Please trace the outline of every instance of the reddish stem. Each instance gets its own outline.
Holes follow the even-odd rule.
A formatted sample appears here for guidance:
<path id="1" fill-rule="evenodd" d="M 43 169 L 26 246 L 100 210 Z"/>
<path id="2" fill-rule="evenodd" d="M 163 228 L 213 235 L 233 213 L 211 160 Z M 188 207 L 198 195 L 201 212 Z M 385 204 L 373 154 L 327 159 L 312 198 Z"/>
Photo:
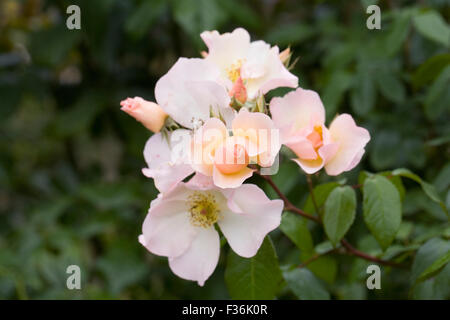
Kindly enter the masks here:
<path id="1" fill-rule="evenodd" d="M 352 254 L 366 260 L 378 263 L 384 265 L 394 267 L 398 267 L 403 268 L 404 266 L 394 262 L 383 260 L 373 256 L 367 254 L 353 247 L 347 240 L 343 239 L 341 241 L 342 245 L 346 248 L 348 253 Z"/>
<path id="2" fill-rule="evenodd" d="M 270 176 L 261 175 L 258 171 L 257 173 L 264 179 L 265 179 L 277 194 L 284 202 L 284 210 L 299 214 L 300 215 L 319 224 L 323 222 L 316 216 L 314 216 L 305 212 L 291 203 L 287 197 L 283 193 L 273 181 Z M 353 247 L 347 240 L 343 239 L 340 241 L 348 253 L 369 261 L 392 267 L 403 267 L 403 266 L 394 262 L 384 260 L 367 254 Z M 314 260 L 321 256 L 320 255 L 312 257 Z"/>
<path id="3" fill-rule="evenodd" d="M 262 175 L 258 173 L 262 178 L 266 180 L 273 189 L 283 201 L 284 203 L 284 210 L 293 212 L 313 221 L 320 223 L 320 219 L 315 216 L 309 214 L 298 208 L 292 204 L 289 200 L 277 186 L 269 176 Z"/>

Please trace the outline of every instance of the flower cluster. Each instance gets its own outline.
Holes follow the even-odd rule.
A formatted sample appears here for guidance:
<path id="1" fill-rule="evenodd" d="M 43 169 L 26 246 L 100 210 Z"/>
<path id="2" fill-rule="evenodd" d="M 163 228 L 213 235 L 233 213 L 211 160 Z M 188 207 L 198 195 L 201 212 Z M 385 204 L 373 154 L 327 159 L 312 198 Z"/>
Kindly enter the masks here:
<path id="1" fill-rule="evenodd" d="M 217 225 L 233 251 L 243 257 L 255 256 L 266 235 L 279 226 L 283 207 L 282 200 L 270 200 L 258 186 L 244 182 L 259 168 L 270 168 L 275 165 L 282 144 L 291 149 L 298 156 L 294 160 L 307 174 L 316 172 L 323 167 L 329 175 L 336 175 L 354 168 L 359 162 L 370 137 L 367 130 L 357 126 L 350 115 L 342 114 L 333 120 L 328 129 L 325 125 L 325 110 L 318 94 L 298 87 L 298 78 L 287 69 L 291 54 L 289 48 L 280 53 L 277 46 L 271 46 L 263 41 L 251 41 L 247 30 L 239 28 L 230 33 L 220 34 L 216 31 L 202 32 L 201 36 L 209 51 L 201 53 L 203 58 L 180 58 L 168 72 L 157 83 L 155 89 L 156 103 L 147 101 L 139 97 L 129 98 L 121 102 L 122 109 L 154 133 L 146 143 L 144 154 L 148 167 L 143 169 L 143 175 L 153 179 L 160 194 L 151 204 L 138 241 L 156 255 L 168 257 L 170 269 L 181 278 L 196 281 L 202 286 L 214 270 L 219 260 L 220 240 Z M 266 105 L 265 93 L 279 87 L 298 88 L 282 97 L 275 97 Z"/>

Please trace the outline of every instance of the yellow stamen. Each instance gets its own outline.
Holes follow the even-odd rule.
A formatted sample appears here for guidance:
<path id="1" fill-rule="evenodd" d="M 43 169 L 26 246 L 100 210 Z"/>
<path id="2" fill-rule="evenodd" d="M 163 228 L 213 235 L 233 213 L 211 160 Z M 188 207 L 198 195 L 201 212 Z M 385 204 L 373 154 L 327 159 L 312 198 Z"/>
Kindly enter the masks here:
<path id="1" fill-rule="evenodd" d="M 314 126 L 313 132 L 310 134 L 309 134 L 307 138 L 309 139 L 312 144 L 314 149 L 317 151 L 323 144 L 323 137 L 322 126 Z"/>
<path id="2" fill-rule="evenodd" d="M 240 76 L 240 72 L 243 62 L 242 64 L 242 60 L 237 60 L 237 62 L 232 64 L 227 70 L 227 75 L 230 80 L 234 83 Z"/>
<path id="3" fill-rule="evenodd" d="M 190 221 L 192 225 L 199 227 L 207 228 L 211 226 L 220 219 L 221 215 L 219 214 L 221 213 L 214 195 L 209 192 L 195 192 L 188 197 L 188 205 L 190 216 Z"/>

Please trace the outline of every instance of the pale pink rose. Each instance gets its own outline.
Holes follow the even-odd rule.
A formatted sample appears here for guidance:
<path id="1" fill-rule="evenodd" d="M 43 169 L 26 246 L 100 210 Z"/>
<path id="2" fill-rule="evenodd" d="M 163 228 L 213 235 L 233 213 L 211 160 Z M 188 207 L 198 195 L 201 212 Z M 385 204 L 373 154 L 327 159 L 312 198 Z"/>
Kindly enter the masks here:
<path id="1" fill-rule="evenodd" d="M 272 118 L 276 126 L 280 129 L 282 142 L 296 154 L 298 158 L 294 160 L 305 172 L 310 174 L 318 171 L 323 167 L 327 159 L 332 157 L 336 151 L 337 145 L 331 141 L 328 130 L 325 126 L 325 110 L 321 101 L 317 93 L 313 91 L 300 88 L 287 94 L 281 98 L 274 98 L 271 100 L 270 107 Z"/>
<path id="2" fill-rule="evenodd" d="M 282 142 L 298 156 L 294 160 L 306 173 L 312 174 L 324 167 L 329 175 L 336 175 L 354 168 L 359 162 L 364 152 L 364 147 L 370 139 L 368 130 L 356 126 L 351 116 L 345 114 L 338 116 L 327 130 L 325 124 L 325 110 L 318 94 L 313 91 L 299 88 L 280 98 L 273 98 L 270 104 L 270 109 L 273 121 L 280 130 Z"/>
<path id="3" fill-rule="evenodd" d="M 139 97 L 133 98 L 128 98 L 120 102 L 121 110 L 127 113 L 143 124 L 146 128 L 153 132 L 159 132 L 164 125 L 165 120 L 167 117 L 167 115 L 161 107 L 157 104 L 153 102 L 147 101 Z"/>
<path id="4" fill-rule="evenodd" d="M 208 48 L 208 53 L 205 57 L 205 60 L 213 63 L 220 69 L 221 82 L 231 91 L 234 81 L 241 77 L 246 87 L 248 98 L 253 99 L 259 95 L 264 94 L 273 89 L 280 87 L 297 87 L 298 83 L 298 78 L 288 71 L 281 61 L 279 54 L 279 50 L 277 46 L 272 47 L 263 41 L 255 41 L 251 42 L 249 33 L 245 30 L 241 28 L 237 28 L 231 33 L 220 34 L 216 31 L 205 31 L 200 35 Z"/>
<path id="5" fill-rule="evenodd" d="M 222 188 L 234 188 L 238 187 L 248 178 L 252 176 L 253 170 L 247 166 L 252 163 L 257 164 L 263 167 L 269 167 L 273 164 L 281 146 L 278 135 L 278 131 L 275 127 L 271 119 L 265 114 L 256 112 L 252 113 L 245 109 L 241 109 L 237 116 L 232 120 L 231 131 L 232 135 L 230 135 L 224 123 L 218 119 L 214 118 L 207 120 L 203 126 L 194 134 L 191 144 L 191 162 L 195 170 L 207 176 L 212 177 L 215 185 Z"/>
<path id="6" fill-rule="evenodd" d="M 212 115 L 217 117 L 221 116 L 226 120 L 231 119 L 234 115 L 234 110 L 229 106 L 230 102 L 230 98 L 226 89 L 219 83 L 220 72 L 215 65 L 203 59 L 196 59 L 180 58 L 167 73 L 167 74 L 160 78 L 155 87 L 155 96 L 156 100 L 163 110 L 175 121 L 188 129 L 192 129 L 198 127 Z"/>
<path id="7" fill-rule="evenodd" d="M 217 223 L 233 251 L 239 255 L 248 258 L 254 256 L 257 252 L 267 234 L 279 226 L 284 203 L 280 200 L 270 200 L 259 187 L 252 184 L 245 184 L 236 189 L 223 190 L 215 187 L 206 188 L 200 187 L 195 183 L 181 183 L 151 203 L 150 209 L 142 227 L 142 234 L 139 238 L 140 243 L 146 247 L 152 254 L 168 257 L 171 270 L 178 276 L 184 279 L 195 281 L 201 286 L 210 277 L 217 265 L 220 253 L 220 237 L 214 226 Z"/>
<path id="8" fill-rule="evenodd" d="M 144 157 L 149 168 L 142 169 L 143 174 L 149 178 L 153 178 L 156 188 L 161 192 L 165 192 L 169 190 L 189 175 L 193 173 L 192 167 L 189 163 L 189 155 L 188 151 L 190 138 L 190 131 L 179 128 L 168 135 L 169 140 L 166 140 L 161 133 L 157 133 L 148 139 L 144 149 Z"/>

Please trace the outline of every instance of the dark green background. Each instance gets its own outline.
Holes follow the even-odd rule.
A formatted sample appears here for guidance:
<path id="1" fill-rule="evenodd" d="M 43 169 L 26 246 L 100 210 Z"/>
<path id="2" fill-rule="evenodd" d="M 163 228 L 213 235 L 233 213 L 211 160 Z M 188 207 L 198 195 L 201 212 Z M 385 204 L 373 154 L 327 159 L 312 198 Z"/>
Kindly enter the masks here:
<path id="1" fill-rule="evenodd" d="M 205 48 L 198 34 L 204 30 L 230 31 L 239 26 L 246 28 L 255 40 L 262 39 L 283 49 L 289 45 L 299 59 L 293 71 L 299 78 L 301 86 L 319 91 L 327 109 L 328 123 L 337 112 L 351 112 L 358 124 L 368 128 L 372 137 L 362 162 L 357 169 L 334 180 L 346 177 L 350 183 L 356 183 L 359 168 L 373 172 L 407 167 L 434 184 L 449 207 L 450 70 L 449 39 L 443 38 L 450 14 L 448 1 L 379 1 L 382 17 L 382 30 L 367 30 L 365 8 L 376 1 L 249 1 L 227 0 L 133 1 L 117 0 L 73 1 L 2 0 L 0 4 L 0 299 L 97 298 L 129 299 L 196 298 L 229 298 L 224 281 L 224 270 L 227 246 L 223 247 L 219 266 L 203 288 L 173 276 L 165 259 L 150 254 L 136 241 L 150 202 L 158 194 L 152 182 L 139 172 L 145 166 L 142 151 L 150 132 L 118 108 L 121 98 L 138 95 L 153 101 L 154 84 L 180 56 L 197 57 Z M 330 255 L 315 268 L 324 269 L 326 285 L 333 298 L 369 299 L 408 298 L 410 271 L 383 271 L 383 290 L 369 291 L 365 289 L 365 262 L 354 258 Z M 439 206 L 429 201 L 414 183 L 407 183 L 403 218 L 413 228 L 396 241 L 404 243 L 444 225 L 447 220 Z M 307 195 L 305 177 L 292 162 L 285 161 L 275 180 L 296 204 L 303 205 Z M 359 214 L 349 236 L 358 247 L 374 254 L 380 250 L 364 225 Z M 292 243 L 277 230 L 271 233 L 282 265 L 299 259 L 299 254 Z M 71 264 L 81 265 L 82 273 L 82 291 L 66 290 L 66 267 Z M 65 26 L 66 7 L 71 4 L 80 5 L 82 29 L 69 31 Z M 280 290 L 279 298 L 295 298 L 285 287 Z M 316 244 L 324 240 L 320 230 L 312 229 Z M 434 299 L 434 293 L 426 291 L 417 297 Z M 273 193 L 259 179 L 253 179 L 273 197 Z M 323 173 L 315 182 L 332 180 Z M 417 18 L 424 14 L 435 16 L 430 20 Z M 282 95 L 288 90 L 277 90 L 270 95 Z M 412 256 L 404 259 L 411 264 Z"/>

